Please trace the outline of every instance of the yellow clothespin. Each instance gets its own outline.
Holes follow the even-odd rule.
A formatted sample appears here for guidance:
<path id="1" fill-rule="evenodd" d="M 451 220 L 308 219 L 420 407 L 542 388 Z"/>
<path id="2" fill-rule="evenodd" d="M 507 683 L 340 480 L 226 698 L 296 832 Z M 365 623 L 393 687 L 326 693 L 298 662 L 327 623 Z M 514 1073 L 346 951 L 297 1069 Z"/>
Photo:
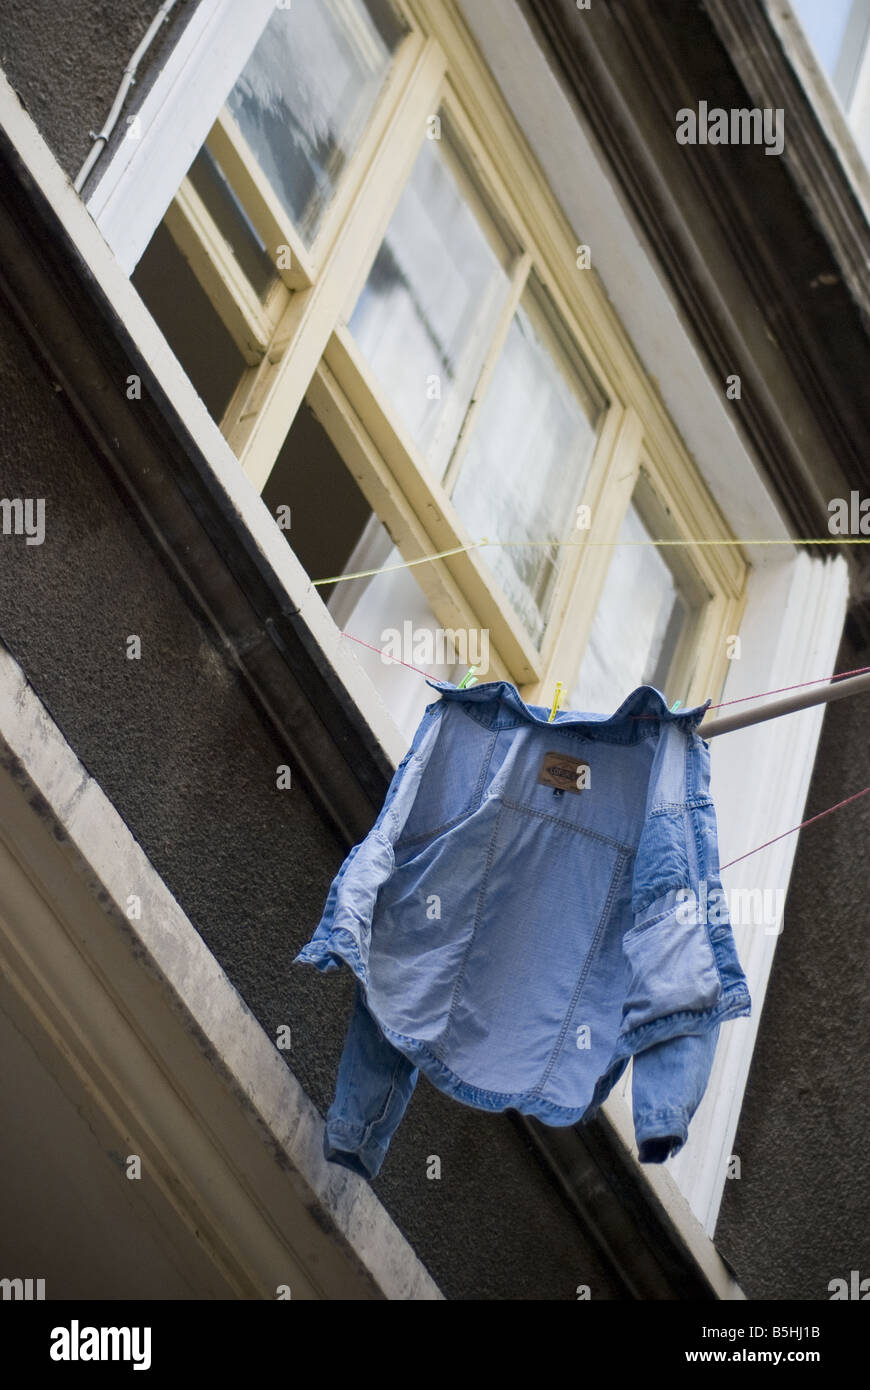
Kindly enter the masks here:
<path id="1" fill-rule="evenodd" d="M 553 722 L 557 711 L 561 703 L 564 692 L 564 686 L 562 682 L 558 681 L 555 688 L 553 702 L 547 722 Z"/>

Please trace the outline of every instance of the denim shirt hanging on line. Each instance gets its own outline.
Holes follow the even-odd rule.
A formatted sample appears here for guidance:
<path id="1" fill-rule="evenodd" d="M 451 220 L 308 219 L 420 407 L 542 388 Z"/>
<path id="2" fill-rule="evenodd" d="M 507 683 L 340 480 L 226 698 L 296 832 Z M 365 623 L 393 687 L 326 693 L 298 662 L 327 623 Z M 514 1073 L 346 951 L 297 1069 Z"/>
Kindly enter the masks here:
<path id="1" fill-rule="evenodd" d="M 546 708 L 525 705 L 515 686 L 505 680 L 462 688 L 429 679 L 441 698 L 428 705 L 371 830 L 349 853 L 332 883 L 320 923 L 296 960 L 329 972 L 345 961 L 356 977 L 357 989 L 324 1138 L 326 1157 L 370 1178 L 376 1176 L 422 1070 L 441 1091 L 470 1106 L 494 1112 L 512 1108 L 558 1127 L 591 1119 L 633 1058 L 632 1106 L 639 1161 L 661 1162 L 682 1148 L 710 1075 L 720 1023 L 750 1014 L 750 996 L 738 958 L 720 880 L 716 816 L 709 790 L 709 749 L 696 730 L 709 704 L 673 712 L 652 686 L 635 688 L 612 716 L 560 710 L 551 723 Z"/>

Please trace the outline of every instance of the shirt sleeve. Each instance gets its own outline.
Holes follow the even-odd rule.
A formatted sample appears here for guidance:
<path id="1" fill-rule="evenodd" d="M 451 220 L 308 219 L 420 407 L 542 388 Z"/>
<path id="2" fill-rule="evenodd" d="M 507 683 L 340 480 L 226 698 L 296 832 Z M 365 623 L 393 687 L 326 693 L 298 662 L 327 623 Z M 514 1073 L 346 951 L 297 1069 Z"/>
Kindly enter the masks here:
<path id="1" fill-rule="evenodd" d="M 719 1034 L 719 1024 L 700 1034 L 685 1034 L 653 1045 L 635 1056 L 632 1075 L 633 1116 L 639 1161 L 643 1163 L 659 1163 L 679 1152 L 688 1138 L 688 1128 L 707 1087 Z"/>
<path id="2" fill-rule="evenodd" d="M 709 753 L 705 741 L 672 725 L 663 727 L 635 864 L 632 899 L 633 924 L 624 935 L 625 988 L 618 1051 L 634 1058 L 632 1088 L 635 1135 L 641 1162 L 660 1162 L 679 1151 L 687 1139 L 689 1125 L 708 1084 L 721 1022 L 750 1012 L 750 997 L 736 952 L 725 893 L 720 880 L 715 810 L 709 792 Z"/>

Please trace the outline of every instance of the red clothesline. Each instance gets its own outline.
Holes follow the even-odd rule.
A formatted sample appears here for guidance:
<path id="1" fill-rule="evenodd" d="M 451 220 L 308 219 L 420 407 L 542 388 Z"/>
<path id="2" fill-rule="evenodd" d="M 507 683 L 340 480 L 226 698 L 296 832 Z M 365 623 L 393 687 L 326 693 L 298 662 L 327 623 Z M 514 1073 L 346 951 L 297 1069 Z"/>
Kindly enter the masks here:
<path id="1" fill-rule="evenodd" d="M 439 680 L 442 678 L 432 675 L 424 670 L 391 655 L 384 649 L 380 649 L 345 631 L 341 631 L 341 636 L 347 637 L 382 655 L 388 656 L 390 661 L 407 667 L 432 680 Z"/>
<path id="2" fill-rule="evenodd" d="M 831 807 L 806 820 L 799 825 L 778 835 L 761 845 L 719 867 L 721 872 L 744 859 L 756 853 L 783 838 L 800 830 L 816 821 L 867 794 L 870 790 L 870 785 L 862 790 L 843 800 Z"/>

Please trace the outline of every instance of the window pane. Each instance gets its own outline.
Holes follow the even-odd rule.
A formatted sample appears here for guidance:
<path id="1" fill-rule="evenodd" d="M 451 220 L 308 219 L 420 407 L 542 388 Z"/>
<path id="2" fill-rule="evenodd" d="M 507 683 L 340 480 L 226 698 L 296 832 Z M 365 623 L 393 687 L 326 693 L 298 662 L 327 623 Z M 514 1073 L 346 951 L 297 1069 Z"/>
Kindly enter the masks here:
<path id="1" fill-rule="evenodd" d="M 444 641 L 444 632 L 411 569 L 388 570 L 367 580 L 357 580 L 337 585 L 328 606 L 334 618 L 352 638 L 345 638 L 358 662 L 368 674 L 392 716 L 410 741 L 427 705 L 435 695 L 421 672 L 456 683 L 466 674 L 462 641 Z M 351 557 L 348 568 L 351 572 L 367 566 L 370 560 L 380 568 L 402 564 L 401 552 L 388 545 L 377 545 L 387 535 L 376 522 L 373 536 L 378 553 L 363 553 L 363 546 Z M 345 611 L 343 590 L 358 591 Z M 388 650 L 399 659 L 387 663 L 379 653 Z"/>
<path id="2" fill-rule="evenodd" d="M 203 146 L 187 174 L 221 233 L 230 246 L 242 270 L 261 300 L 265 298 L 276 277 L 276 272 L 263 243 L 230 186 L 222 169 L 207 148 Z"/>
<path id="3" fill-rule="evenodd" d="M 290 8 L 275 11 L 228 99 L 228 106 L 261 167 L 307 245 L 313 242 L 343 171 L 372 112 L 403 30 L 390 8 L 379 0 L 294 0 Z"/>
<path id="4" fill-rule="evenodd" d="M 499 248 L 493 227 L 486 231 L 469 200 L 459 164 L 451 154 L 443 126 L 441 140 L 426 139 L 348 325 L 391 404 L 428 460 L 436 477 L 441 477 L 456 439 L 501 308 L 509 289 L 506 247 Z"/>
<path id="5" fill-rule="evenodd" d="M 344 572 L 373 513 L 364 495 L 309 405 L 305 400 L 297 411 L 261 495 L 272 516 L 282 516 L 282 534 L 311 578 L 320 579 Z M 344 584 L 318 587 L 319 596 L 326 602 L 354 587 L 354 581 Z M 329 498 L 329 505 L 324 507 L 324 498 Z"/>
<path id="6" fill-rule="evenodd" d="M 444 680 L 459 681 L 481 647 L 481 640 L 456 634 L 457 641 L 438 639 L 443 632 L 412 569 L 388 567 L 402 565 L 402 556 L 364 496 L 333 443 L 307 402 L 302 402 L 261 496 L 272 515 L 281 519 L 281 534 L 312 579 L 376 569 L 387 572 L 316 588 L 339 628 L 350 635 L 344 639 L 347 647 L 372 680 L 397 724 L 410 741 L 426 706 L 435 695 L 419 670 Z M 386 650 L 398 660 L 385 660 L 381 654 Z"/>
<path id="7" fill-rule="evenodd" d="M 135 269 L 131 280 L 215 421 L 219 423 L 247 365 L 185 258 L 178 248 L 165 224 L 161 222 Z"/>
<path id="8" fill-rule="evenodd" d="M 649 683 L 663 692 L 690 606 L 661 550 L 645 543 L 653 539 L 632 503 L 623 522 L 613 554 L 579 674 L 569 702 L 572 708 L 611 714 L 635 687 Z"/>
<path id="9" fill-rule="evenodd" d="M 575 538 L 576 506 L 586 479 L 594 448 L 602 402 L 595 400 L 559 365 L 546 324 L 530 298 L 516 312 L 461 468 L 452 500 L 474 539 L 544 543 L 514 548 L 488 547 L 478 552 L 494 573 L 535 643 L 540 643 L 547 620 L 561 556 L 557 541 Z"/>
<path id="10" fill-rule="evenodd" d="M 848 107 L 854 93 L 855 83 L 870 33 L 870 0 L 790 0 L 794 9 L 822 67 L 826 70 L 844 106 Z"/>

